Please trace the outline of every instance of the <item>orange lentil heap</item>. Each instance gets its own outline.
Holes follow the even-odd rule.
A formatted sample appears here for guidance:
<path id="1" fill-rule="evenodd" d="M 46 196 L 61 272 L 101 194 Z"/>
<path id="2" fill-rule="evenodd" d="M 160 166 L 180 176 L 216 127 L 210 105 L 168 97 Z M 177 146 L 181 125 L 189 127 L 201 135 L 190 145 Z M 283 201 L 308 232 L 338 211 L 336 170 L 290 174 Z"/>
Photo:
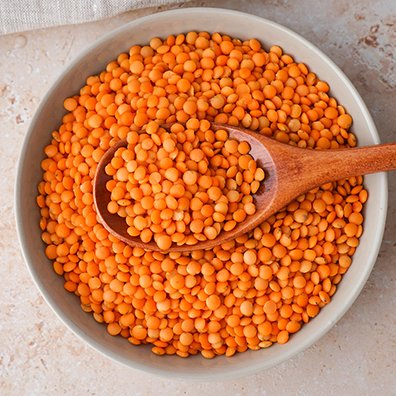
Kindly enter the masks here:
<path id="1" fill-rule="evenodd" d="M 302 63 L 297 63 L 276 45 L 265 51 L 257 40 L 241 41 L 224 35 L 192 32 L 164 39 L 153 38 L 147 46 L 135 46 L 112 62 L 97 76 L 90 76 L 78 94 L 65 100 L 64 105 L 67 112 L 58 131 L 52 132 L 52 140 L 45 150 L 47 158 L 42 161 L 43 181 L 39 183 L 37 200 L 41 213 L 40 225 L 47 257 L 53 261 L 54 271 L 65 278 L 64 288 L 79 297 L 83 311 L 91 312 L 97 322 L 106 324 L 109 333 L 127 338 L 133 344 L 152 344 L 155 355 L 176 354 L 183 357 L 200 352 L 205 358 L 264 348 L 276 342 L 283 344 L 329 302 L 344 274 L 350 265 L 362 231 L 362 209 L 367 196 L 362 177 L 354 177 L 327 184 L 301 196 L 247 234 L 209 250 L 195 250 L 185 253 L 160 253 L 130 247 L 108 233 L 98 221 L 92 197 L 92 182 L 98 163 L 106 150 L 129 133 L 145 129 L 154 143 L 160 136 L 154 124 L 214 121 L 251 129 L 285 143 L 303 148 L 320 149 L 346 148 L 357 145 L 355 136 L 348 130 L 353 120 L 329 93 L 329 87 Z"/>
<path id="2" fill-rule="evenodd" d="M 113 177 L 106 186 L 111 193 L 111 200 L 108 205 L 108 211 L 113 214 L 117 213 L 126 220 L 130 236 L 140 236 L 141 241 L 147 243 L 154 239 L 160 249 L 168 250 L 172 243 L 194 245 L 199 241 L 211 240 L 216 238 L 222 229 L 228 231 L 234 228 L 238 222 L 244 221 L 247 215 L 253 215 L 256 210 L 252 195 L 257 192 L 265 174 L 249 153 L 250 147 L 248 143 L 229 138 L 228 132 L 223 129 L 212 132 L 209 121 L 192 118 L 187 121 L 186 128 L 180 123 L 173 124 L 169 132 L 162 128 L 155 121 L 151 121 L 145 133 L 129 132 L 127 136 L 128 147 L 119 148 L 105 170 L 107 174 Z"/>

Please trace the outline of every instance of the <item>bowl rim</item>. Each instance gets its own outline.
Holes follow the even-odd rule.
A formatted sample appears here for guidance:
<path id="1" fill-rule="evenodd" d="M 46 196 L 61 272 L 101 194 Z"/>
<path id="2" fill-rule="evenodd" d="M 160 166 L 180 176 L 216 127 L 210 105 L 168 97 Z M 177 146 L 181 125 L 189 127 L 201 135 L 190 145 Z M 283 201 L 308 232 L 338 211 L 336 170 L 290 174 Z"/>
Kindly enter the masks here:
<path id="1" fill-rule="evenodd" d="M 364 287 L 376 261 L 385 229 L 387 212 L 388 192 L 387 177 L 385 173 L 378 174 L 380 184 L 384 192 L 381 196 L 378 204 L 383 208 L 380 213 L 379 226 L 380 230 L 372 241 L 374 247 L 370 252 L 364 274 L 351 291 L 342 308 L 310 340 L 302 343 L 286 354 L 282 354 L 270 364 L 257 368 L 245 367 L 224 375 L 220 378 L 219 374 L 214 375 L 209 372 L 205 379 L 183 373 L 179 375 L 174 372 L 148 367 L 124 358 L 97 342 L 68 317 L 61 314 L 58 304 L 54 300 L 51 293 L 45 288 L 39 278 L 26 243 L 27 231 L 24 226 L 23 222 L 21 197 L 23 190 L 21 183 L 23 168 L 23 161 L 29 148 L 30 139 L 33 135 L 36 123 L 40 114 L 49 98 L 59 84 L 70 71 L 89 53 L 119 34 L 147 21 L 154 21 L 170 14 L 180 17 L 184 14 L 221 13 L 240 17 L 246 17 L 263 22 L 293 36 L 313 52 L 325 60 L 338 75 L 340 79 L 354 95 L 356 101 L 364 114 L 375 144 L 380 143 L 379 135 L 367 107 L 357 90 L 339 67 L 326 55 L 318 48 L 294 31 L 268 19 L 244 12 L 220 8 L 200 7 L 192 7 L 174 10 L 164 11 L 139 18 L 125 24 L 109 32 L 84 49 L 65 67 L 52 84 L 40 102 L 30 123 L 21 148 L 17 164 L 17 173 L 15 183 L 15 194 L 14 198 L 16 227 L 19 241 L 24 259 L 33 280 L 44 299 L 62 322 L 76 335 L 83 341 L 102 354 L 115 361 L 133 369 L 166 378 L 193 381 L 215 381 L 229 379 L 251 375 L 271 368 L 290 359 L 314 344 L 332 328 L 350 308 Z"/>

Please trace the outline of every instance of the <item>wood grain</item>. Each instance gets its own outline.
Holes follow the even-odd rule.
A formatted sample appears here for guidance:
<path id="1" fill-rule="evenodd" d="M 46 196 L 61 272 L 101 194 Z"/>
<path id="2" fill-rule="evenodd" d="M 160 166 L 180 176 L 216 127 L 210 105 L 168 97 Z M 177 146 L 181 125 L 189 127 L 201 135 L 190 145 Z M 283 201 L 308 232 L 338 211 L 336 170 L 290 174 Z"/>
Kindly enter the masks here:
<path id="1" fill-rule="evenodd" d="M 266 173 L 266 178 L 254 197 L 257 209 L 255 214 L 247 217 L 245 221 L 238 224 L 233 230 L 228 232 L 222 231 L 216 239 L 204 241 L 192 246 L 178 246 L 174 243 L 168 251 L 189 251 L 197 249 L 209 249 L 236 238 L 252 229 L 280 210 L 300 195 L 326 183 L 349 177 L 392 170 L 396 170 L 396 143 L 386 144 L 348 149 L 322 150 L 304 149 L 281 143 L 252 131 L 221 124 L 212 123 L 212 130 L 227 129 L 230 138 L 234 138 L 240 141 L 247 141 L 251 147 L 250 153 Z M 107 210 L 107 204 L 110 200 L 110 194 L 105 187 L 106 182 L 112 178 L 104 172 L 105 166 L 110 162 L 116 150 L 122 146 L 128 146 L 125 138 L 110 148 L 105 154 L 98 165 L 93 184 L 94 201 L 99 218 L 104 227 L 115 236 L 129 245 L 141 247 L 147 250 L 161 251 L 154 241 L 144 244 L 139 237 L 131 237 L 127 232 L 128 227 L 124 219 L 115 214 L 110 214 Z"/>

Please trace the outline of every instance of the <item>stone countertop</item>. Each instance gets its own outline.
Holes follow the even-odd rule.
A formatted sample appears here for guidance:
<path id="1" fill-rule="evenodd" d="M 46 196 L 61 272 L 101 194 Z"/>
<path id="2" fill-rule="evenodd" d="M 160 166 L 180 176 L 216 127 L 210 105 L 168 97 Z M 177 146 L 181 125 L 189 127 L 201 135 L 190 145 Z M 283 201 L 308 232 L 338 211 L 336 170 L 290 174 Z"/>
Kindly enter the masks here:
<path id="1" fill-rule="evenodd" d="M 127 368 L 101 355 L 81 341 L 60 321 L 41 296 L 30 276 L 22 256 L 15 228 L 13 201 L 17 159 L 28 125 L 41 98 L 66 65 L 88 45 L 106 33 L 138 17 L 170 8 L 164 7 L 128 12 L 107 20 L 77 25 L 48 28 L 0 37 L 0 181 L 2 188 L 0 199 L 1 230 L 0 235 L 0 395 L 191 395 L 396 395 L 396 257 L 395 253 L 396 235 L 396 185 L 394 172 L 389 173 L 389 199 L 388 220 L 378 260 L 366 285 L 353 306 L 330 331 L 310 348 L 287 362 L 254 376 L 223 382 L 193 384 L 159 378 Z M 374 119 L 382 142 L 395 141 L 396 33 L 396 3 L 392 0 L 377 2 L 366 0 L 338 0 L 333 2 L 272 0 L 265 1 L 253 0 L 194 0 L 180 7 L 202 6 L 228 8 L 255 14 L 277 22 L 297 32 L 322 50 L 345 72 L 362 96 Z"/>

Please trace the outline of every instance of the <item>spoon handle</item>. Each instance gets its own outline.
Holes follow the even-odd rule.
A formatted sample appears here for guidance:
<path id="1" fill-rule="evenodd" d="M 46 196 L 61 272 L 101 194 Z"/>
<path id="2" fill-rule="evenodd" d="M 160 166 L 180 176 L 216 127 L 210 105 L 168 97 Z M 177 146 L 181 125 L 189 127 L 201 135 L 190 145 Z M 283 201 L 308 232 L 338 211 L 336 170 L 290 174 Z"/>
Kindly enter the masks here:
<path id="1" fill-rule="evenodd" d="M 349 177 L 381 172 L 395 170 L 396 168 L 396 143 L 383 144 L 349 149 L 321 150 L 305 150 L 298 153 L 294 152 L 293 154 L 295 165 L 290 165 L 286 171 L 295 174 L 301 189 L 302 187 L 306 191 L 319 185 Z"/>
<path id="2" fill-rule="evenodd" d="M 344 178 L 355 176 L 394 170 L 396 169 L 396 143 L 390 143 L 377 145 L 347 149 L 331 150 L 319 153 L 318 151 L 314 151 L 323 156 L 322 163 L 330 168 L 324 170 L 325 174 L 331 175 L 332 181 Z"/>

